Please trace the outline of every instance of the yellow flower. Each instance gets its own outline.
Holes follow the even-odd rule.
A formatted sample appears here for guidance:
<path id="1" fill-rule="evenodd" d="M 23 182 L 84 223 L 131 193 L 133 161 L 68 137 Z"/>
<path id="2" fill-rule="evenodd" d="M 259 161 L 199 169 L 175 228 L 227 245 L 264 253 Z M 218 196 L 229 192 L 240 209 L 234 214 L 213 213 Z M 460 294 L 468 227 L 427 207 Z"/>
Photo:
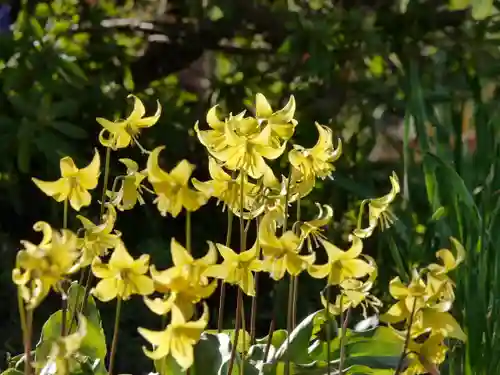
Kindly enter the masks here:
<path id="1" fill-rule="evenodd" d="M 360 238 L 365 238 L 370 237 L 380 221 L 383 229 L 389 227 L 393 220 L 389 208 L 390 204 L 394 201 L 395 197 L 399 194 L 400 190 L 399 182 L 396 174 L 393 172 L 392 176 L 390 176 L 391 188 L 390 192 L 382 197 L 378 198 L 363 200 L 361 207 L 363 210 L 364 205 L 368 203 L 369 209 L 368 218 L 369 226 L 363 229 L 359 228 L 354 231 L 354 235 Z"/>
<path id="2" fill-rule="evenodd" d="M 432 299 L 433 295 L 429 293 L 429 289 L 416 271 L 413 272 L 412 280 L 408 286 L 404 285 L 398 277 L 394 278 L 390 283 L 389 290 L 391 295 L 398 300 L 386 313 L 381 316 L 381 320 L 388 323 L 397 323 L 404 320 L 408 321 L 413 312 L 412 335 L 420 335 L 429 332 L 434 333 L 438 333 L 446 337 L 452 337 L 462 341 L 466 341 L 466 335 L 451 314 L 447 312 L 451 306 L 451 301 L 438 301 L 437 303 Z"/>
<path id="3" fill-rule="evenodd" d="M 199 128 L 199 123 L 197 122 L 194 127 L 198 137 L 199 141 L 207 148 L 215 151 L 219 151 L 225 147 L 225 133 L 224 135 L 225 121 L 220 120 L 217 115 L 217 105 L 210 109 L 207 113 L 206 118 L 207 123 L 211 129 L 202 131 Z M 234 117 L 231 115 L 229 121 L 237 121 L 243 117 L 244 113 L 242 113 Z"/>
<path id="4" fill-rule="evenodd" d="M 123 158 L 118 160 L 127 167 L 127 175 L 119 177 L 121 180 L 121 186 L 118 192 L 108 191 L 107 194 L 111 199 L 111 203 L 116 206 L 120 210 L 130 210 L 135 206 L 138 201 L 142 206 L 145 202 L 142 196 L 144 187 L 143 182 L 147 176 L 146 171 L 139 171 L 139 166 L 134 160 Z"/>
<path id="5" fill-rule="evenodd" d="M 157 100 L 157 109 L 155 114 L 150 117 L 144 117 L 146 112 L 145 108 L 140 99 L 133 95 L 127 96 L 134 99 L 134 106 L 132 111 L 128 118 L 122 121 L 113 122 L 103 118 L 96 118 L 97 122 L 103 127 L 99 135 L 99 140 L 101 144 L 114 150 L 127 147 L 128 147 L 133 140 L 137 144 L 139 135 L 141 130 L 152 126 L 157 122 L 161 114 L 161 105 Z"/>
<path id="6" fill-rule="evenodd" d="M 107 209 L 107 213 L 104 217 L 104 223 L 97 225 L 80 214 L 76 217 L 81 221 L 84 230 L 84 234 L 83 238 L 79 239 L 79 247 L 82 251 L 79 262 L 79 266 L 83 268 L 91 264 L 91 263 L 96 256 L 102 256 L 106 254 L 108 250 L 116 247 L 120 240 L 121 232 L 113 230 L 117 215 L 114 207 L 110 204 L 106 204 Z"/>
<path id="7" fill-rule="evenodd" d="M 42 364 L 44 368 L 55 366 L 55 373 L 58 375 L 68 375 L 78 368 L 77 367 L 79 364 L 75 357 L 87 333 L 87 321 L 83 315 L 79 314 L 78 319 L 79 322 L 77 331 L 66 336 L 61 336 L 51 344 L 52 346 L 45 363 Z"/>
<path id="8" fill-rule="evenodd" d="M 96 188 L 100 172 L 100 158 L 96 149 L 94 156 L 91 162 L 87 167 L 80 169 L 76 167 L 71 157 L 65 157 L 60 160 L 60 166 L 61 178 L 56 181 L 43 181 L 36 178 L 32 178 L 33 181 L 42 192 L 49 196 L 53 197 L 58 202 L 62 202 L 68 199 L 71 206 L 77 211 L 86 206 L 90 205 L 91 201 L 91 194 L 87 191 Z"/>
<path id="9" fill-rule="evenodd" d="M 333 209 L 327 205 L 323 205 L 323 208 L 319 203 L 315 203 L 319 210 L 319 213 L 317 218 L 306 222 L 298 223 L 301 235 L 302 240 L 307 239 L 308 248 L 309 252 L 313 252 L 313 241 L 315 248 L 319 246 L 319 239 L 325 239 L 325 237 L 322 233 L 322 227 L 326 226 L 330 222 L 333 217 Z"/>
<path id="10" fill-rule="evenodd" d="M 208 307 L 204 303 L 204 312 L 200 319 L 195 321 L 186 321 L 184 315 L 173 309 L 171 323 L 162 331 L 153 331 L 143 328 L 138 328 L 138 332 L 150 343 L 154 346 L 154 350 L 150 351 L 143 347 L 145 354 L 150 358 L 154 360 L 159 360 L 171 355 L 185 371 L 193 365 L 194 359 L 193 347 L 199 340 L 208 323 Z"/>
<path id="11" fill-rule="evenodd" d="M 186 160 L 182 160 L 168 173 L 160 168 L 158 160 L 159 154 L 164 147 L 163 145 L 154 149 L 149 156 L 147 163 L 148 178 L 154 189 L 157 197 L 154 201 L 157 205 L 159 212 L 164 216 L 169 213 L 175 218 L 180 212 L 184 208 L 188 211 L 196 211 L 207 202 L 208 198 L 205 194 L 194 190 L 189 187 L 189 179 L 195 167 Z"/>
<path id="12" fill-rule="evenodd" d="M 212 156 L 224 163 L 224 166 L 231 170 L 244 170 L 250 177 L 258 179 L 267 173 L 270 168 L 266 163 L 264 159 L 273 160 L 277 159 L 283 152 L 286 145 L 286 141 L 279 145 L 272 143 L 272 128 L 268 125 L 261 129 L 254 118 L 244 118 L 238 122 L 232 121 L 225 122 L 225 133 L 224 148 L 218 150 L 212 149 L 208 149 Z"/>
<path id="13" fill-rule="evenodd" d="M 323 239 L 319 239 L 328 255 L 328 263 L 321 265 L 311 265 L 308 270 L 309 274 L 314 278 L 322 279 L 327 277 L 327 285 L 337 285 L 348 279 L 352 278 L 357 279 L 361 278 L 374 272 L 375 268 L 370 263 L 358 258 L 361 255 L 363 244 L 361 240 L 354 236 L 350 236 L 352 244 L 349 250 L 344 251 L 331 243 Z"/>
<path id="14" fill-rule="evenodd" d="M 263 269 L 263 265 L 262 261 L 258 259 L 259 253 L 258 244 L 257 240 L 251 249 L 238 253 L 229 248 L 224 245 L 220 244 L 215 245 L 224 259 L 222 264 L 214 265 L 208 268 L 204 273 L 205 276 L 222 279 L 226 283 L 239 286 L 244 293 L 250 296 L 255 296 L 255 282 L 253 272 L 258 272 Z M 210 246 L 214 246 L 212 242 Z"/>
<path id="15" fill-rule="evenodd" d="M 426 339 L 423 343 L 419 343 L 413 340 L 409 341 L 407 358 L 408 366 L 402 375 L 434 374 L 439 374 L 438 366 L 445 361 L 447 348 L 444 342 L 444 337 L 438 334 L 436 335 L 432 335 Z"/>
<path id="16" fill-rule="evenodd" d="M 289 140 L 293 135 L 297 122 L 294 118 L 295 110 L 295 100 L 293 94 L 289 99 L 286 105 L 280 110 L 276 112 L 273 112 L 272 108 L 263 94 L 259 93 L 256 96 L 256 117 L 259 122 L 259 124 L 266 123 L 271 127 L 273 133 L 278 137 L 284 140 Z"/>
<path id="17" fill-rule="evenodd" d="M 233 179 L 217 162 L 214 158 L 209 157 L 209 172 L 212 180 L 202 182 L 194 178 L 192 180 L 193 186 L 206 196 L 212 196 L 227 205 L 237 216 L 241 210 L 240 204 L 241 182 L 240 176 L 237 176 Z M 244 210 L 251 210 L 254 204 L 255 199 L 252 197 L 252 193 L 257 190 L 257 186 L 249 181 L 245 177 L 243 190 L 244 196 Z"/>
<path id="18" fill-rule="evenodd" d="M 342 150 L 342 145 L 340 141 L 338 147 L 335 149 L 333 145 L 332 134 L 332 130 L 328 127 L 315 123 L 319 136 L 317 143 L 312 148 L 307 149 L 299 145 L 294 145 L 294 149 L 289 152 L 288 157 L 291 164 L 305 179 L 313 179 L 317 177 L 324 178 L 329 177 L 334 170 L 333 163 L 341 156 Z"/>
<path id="19" fill-rule="evenodd" d="M 155 288 L 158 292 L 167 293 L 166 298 L 156 298 L 152 300 L 145 298 L 145 304 L 155 313 L 159 315 L 164 315 L 170 311 L 175 306 L 184 314 L 185 319 L 190 319 L 194 312 L 194 305 L 201 300 L 209 297 L 215 290 L 217 286 L 217 281 L 209 282 L 208 278 L 202 274 L 210 266 L 216 263 L 217 259 L 217 253 L 213 246 L 209 246 L 209 250 L 205 256 L 198 259 L 194 259 L 185 248 L 172 237 L 171 244 L 171 253 L 174 266 L 164 271 L 157 271 L 153 265 L 151 268 L 151 276 L 155 284 Z"/>
<path id="20" fill-rule="evenodd" d="M 145 254 L 135 261 L 128 252 L 123 242 L 119 241 L 109 260 L 108 264 L 103 264 L 99 257 L 95 258 L 92 264 L 92 272 L 96 277 L 101 279 L 92 292 L 100 301 L 107 302 L 117 297 L 127 301 L 132 294 L 147 295 L 154 293 L 154 285 L 152 280 L 144 274 L 148 271 L 149 255 Z"/>
<path id="21" fill-rule="evenodd" d="M 370 307 L 374 309 L 378 314 L 379 309 L 382 305 L 381 301 L 370 293 L 372 287 L 377 275 L 376 270 L 370 274 L 369 279 L 365 282 L 355 279 L 347 279 L 340 283 L 340 292 L 336 297 L 334 303 L 329 303 L 328 306 L 330 312 L 334 315 L 339 315 L 344 312 L 349 308 L 354 308 L 361 306 L 364 318 L 368 317 L 367 308 Z M 327 300 L 322 293 L 321 297 L 321 301 L 324 307 L 327 308 Z"/>
<path id="22" fill-rule="evenodd" d="M 18 252 L 16 259 L 16 267 L 13 271 L 12 275 L 14 283 L 20 288 L 21 295 L 27 303 L 28 308 L 33 309 L 47 296 L 51 289 L 62 293 L 60 282 L 68 275 L 74 272 L 79 268 L 75 266 L 75 262 L 78 256 L 77 245 L 77 238 L 75 234 L 68 230 L 54 231 L 47 222 L 37 222 L 33 227 L 35 231 L 39 231 L 43 233 L 43 237 L 40 243 L 37 245 L 27 241 L 21 241 L 24 249 Z"/>
<path id="23" fill-rule="evenodd" d="M 259 237 L 260 243 L 264 257 L 264 264 L 266 270 L 274 280 L 279 280 L 283 278 L 286 271 L 293 276 L 297 276 L 305 269 L 314 263 L 316 254 L 300 255 L 300 251 L 303 241 L 291 231 L 286 231 L 279 239 L 276 235 L 276 222 L 274 218 L 277 213 L 269 212 L 262 218 L 259 228 Z"/>
<path id="24" fill-rule="evenodd" d="M 436 295 L 438 298 L 449 301 L 454 300 L 454 291 L 453 289 L 454 285 L 453 281 L 449 278 L 448 273 L 454 270 L 465 258 L 465 250 L 463 247 L 455 238 L 451 237 L 450 239 L 457 254 L 456 258 L 451 251 L 447 249 L 442 249 L 436 252 L 436 257 L 442 261 L 442 265 L 433 263 L 428 266 L 427 281 L 431 293 Z"/>

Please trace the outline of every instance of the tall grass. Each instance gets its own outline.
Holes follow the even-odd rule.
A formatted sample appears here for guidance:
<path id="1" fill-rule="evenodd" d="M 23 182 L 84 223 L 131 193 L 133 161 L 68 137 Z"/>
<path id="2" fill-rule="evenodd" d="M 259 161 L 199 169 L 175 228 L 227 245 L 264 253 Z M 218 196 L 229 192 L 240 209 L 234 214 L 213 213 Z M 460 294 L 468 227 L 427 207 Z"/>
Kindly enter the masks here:
<path id="1" fill-rule="evenodd" d="M 400 220 L 396 222 L 395 235 L 387 239 L 399 273 L 405 277 L 412 262 L 430 259 L 436 250 L 449 244 L 449 236 L 454 236 L 462 242 L 467 251 L 465 262 L 455 273 L 457 296 L 453 311 L 463 324 L 469 340 L 465 346 L 454 347 L 454 343 L 450 343 L 452 349 L 442 374 L 459 375 L 481 375 L 500 374 L 500 219 L 500 155 L 499 151 L 500 109 L 492 93 L 492 85 L 469 73 L 464 73 L 469 92 L 450 92 L 446 100 L 437 104 L 428 97 L 434 83 L 424 80 L 417 62 L 410 62 L 405 77 L 407 100 L 405 123 L 404 155 L 401 172 L 404 176 L 405 185 L 403 209 L 398 214 Z M 419 155 L 409 147 L 410 126 L 414 126 L 418 135 Z M 463 140 L 465 131 L 475 132 L 476 149 Z"/>

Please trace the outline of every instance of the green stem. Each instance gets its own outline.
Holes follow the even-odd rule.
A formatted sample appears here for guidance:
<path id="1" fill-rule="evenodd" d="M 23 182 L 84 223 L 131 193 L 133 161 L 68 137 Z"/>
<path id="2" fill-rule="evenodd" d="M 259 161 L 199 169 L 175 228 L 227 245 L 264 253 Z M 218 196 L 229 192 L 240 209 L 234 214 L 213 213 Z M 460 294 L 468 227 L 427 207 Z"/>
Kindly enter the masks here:
<path id="1" fill-rule="evenodd" d="M 224 315 L 225 296 L 226 286 L 224 280 L 221 281 L 220 290 L 219 304 L 218 313 L 218 318 L 217 329 L 219 333 L 222 331 Z M 233 222 L 234 215 L 232 211 L 228 207 L 228 220 L 226 236 L 226 244 L 225 242 L 226 247 L 230 247 L 231 243 Z"/>
<path id="2" fill-rule="evenodd" d="M 288 291 L 287 314 L 287 346 L 291 345 L 290 344 L 290 337 L 292 330 L 293 320 L 292 316 L 293 310 L 293 282 L 294 276 L 290 275 L 288 286 Z M 287 230 L 288 219 L 289 211 L 289 201 L 290 191 L 292 176 L 292 166 L 288 176 L 286 191 L 284 213 L 284 220 L 283 224 L 282 233 L 283 235 Z M 289 355 L 287 355 L 285 366 L 285 374 L 290 375 L 291 368 L 290 363 L 291 359 Z"/>
<path id="3" fill-rule="evenodd" d="M 240 328 L 241 320 L 241 313 L 243 297 L 241 288 L 238 288 L 237 304 L 235 313 L 236 319 L 234 341 L 228 366 L 228 374 L 232 374 L 232 370 L 234 365 L 235 360 Z M 245 172 L 243 169 L 240 173 L 240 192 L 239 196 L 240 200 L 240 218 L 240 253 L 244 252 L 246 245 L 245 226 L 243 214 L 244 208 L 244 192 Z"/>
<path id="4" fill-rule="evenodd" d="M 326 338 L 327 340 L 327 375 L 330 375 L 331 357 L 330 359 L 331 347 L 331 326 L 332 328 L 331 321 L 331 317 L 329 307 L 330 307 L 331 291 L 330 284 L 329 286 L 327 282 L 326 299 L 326 311 L 325 309 L 327 324 Z M 342 299 L 341 301 L 340 300 L 342 306 Z"/>
<path id="5" fill-rule="evenodd" d="M 241 315 L 240 317 L 241 321 L 241 328 L 243 332 L 244 338 L 243 336 L 242 354 L 247 352 L 248 348 L 246 346 L 246 342 L 245 338 L 246 332 L 246 326 L 245 311 L 244 306 L 243 293 L 239 293 L 241 294 L 238 294 L 238 298 L 241 298 L 241 302 L 240 300 L 241 307 L 240 311 Z M 244 363 L 242 360 L 241 365 L 240 373 L 242 374 L 246 373 L 244 371 Z"/>
<path id="6" fill-rule="evenodd" d="M 66 199 L 64 200 L 63 209 L 63 229 L 67 229 L 68 225 L 68 203 L 69 203 L 68 199 Z"/>
<path id="7" fill-rule="evenodd" d="M 187 210 L 186 213 L 185 233 L 186 239 L 186 248 L 189 254 L 190 253 L 192 252 L 191 241 L 191 212 Z"/>
<path id="8" fill-rule="evenodd" d="M 31 338 L 32 334 L 33 314 L 33 309 L 27 309 L 26 324 L 26 334 L 24 339 L 25 357 L 25 375 L 32 375 L 31 358 Z"/>
<path id="9" fill-rule="evenodd" d="M 344 371 L 345 355 L 345 340 L 347 328 L 348 323 L 350 315 L 350 309 L 349 307 L 346 311 L 345 317 L 344 317 L 342 301 L 342 296 L 341 299 L 341 319 L 342 329 L 340 339 L 340 350 L 339 371 L 339 375 L 343 375 Z"/>
<path id="10" fill-rule="evenodd" d="M 117 348 L 118 338 L 119 327 L 119 323 L 121 311 L 121 307 L 122 301 L 120 297 L 118 297 L 117 300 L 116 310 L 115 317 L 114 326 L 114 330 L 111 349 L 110 355 L 109 366 L 109 372 L 108 370 L 109 375 L 113 375 L 114 364 L 114 360 Z"/>
<path id="11" fill-rule="evenodd" d="M 27 336 L 28 332 L 26 318 L 26 311 L 24 306 L 24 302 L 22 298 L 20 290 L 18 288 L 18 306 L 20 321 L 22 332 L 23 341 L 25 348 L 25 357 L 28 358 L 28 355 L 26 349 Z M 29 366 L 25 365 L 25 373 L 26 375 L 26 370 Z"/>
<path id="12" fill-rule="evenodd" d="M 408 348 L 411 335 L 411 330 L 415 313 L 416 307 L 416 298 L 414 298 L 413 305 L 411 313 L 408 324 L 408 331 L 405 340 L 402 353 L 400 358 L 398 364 L 395 374 L 395 375 L 399 375 L 403 370 L 404 358 L 405 360 L 407 350 Z"/>
<path id="13" fill-rule="evenodd" d="M 109 178 L 110 166 L 111 148 L 107 146 L 106 151 L 105 162 L 104 175 L 103 186 L 101 202 L 100 211 L 100 217 L 101 219 L 104 213 L 104 212 L 108 182 Z"/>
<path id="14" fill-rule="evenodd" d="M 250 339 L 251 345 L 255 344 L 256 328 L 257 303 L 258 294 L 259 290 L 258 286 L 259 278 L 259 274 L 257 271 L 255 274 L 255 296 L 252 297 L 251 311 L 250 322 Z M 258 233 L 258 229 L 260 225 L 260 219 L 256 217 L 256 228 L 257 236 L 256 243 L 257 251 L 260 259 L 260 243 Z"/>
<path id="15" fill-rule="evenodd" d="M 294 277 L 293 282 L 293 287 L 292 308 L 292 329 L 295 329 L 296 325 L 297 310 L 298 290 L 298 277 Z M 300 223 L 301 217 L 301 199 L 299 198 L 297 202 L 296 211 L 296 221 Z"/>

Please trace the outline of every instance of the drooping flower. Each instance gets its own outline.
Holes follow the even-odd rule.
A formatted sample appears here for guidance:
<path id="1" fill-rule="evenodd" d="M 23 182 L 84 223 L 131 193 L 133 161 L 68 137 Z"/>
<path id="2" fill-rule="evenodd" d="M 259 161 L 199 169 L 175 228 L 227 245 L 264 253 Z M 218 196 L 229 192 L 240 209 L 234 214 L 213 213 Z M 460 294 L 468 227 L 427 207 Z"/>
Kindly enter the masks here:
<path id="1" fill-rule="evenodd" d="M 118 160 L 128 168 L 125 176 L 120 176 L 121 186 L 117 192 L 112 191 L 108 191 L 107 194 L 111 199 L 111 203 L 121 211 L 132 209 L 138 202 L 142 206 L 145 202 L 142 196 L 144 188 L 143 182 L 147 175 L 146 170 L 142 171 L 139 171 L 139 166 L 134 160 L 123 158 Z"/>
<path id="2" fill-rule="evenodd" d="M 363 244 L 361 240 L 354 236 L 349 236 L 352 244 L 349 250 L 344 251 L 328 241 L 320 238 L 320 241 L 328 255 L 328 263 L 321 265 L 311 265 L 308 270 L 309 274 L 314 278 L 322 279 L 327 278 L 327 285 L 338 285 L 348 279 L 358 279 L 370 274 L 375 270 L 374 266 L 368 262 L 359 258 L 362 252 Z"/>
<path id="3" fill-rule="evenodd" d="M 92 292 L 99 300 L 106 302 L 118 297 L 124 300 L 129 299 L 133 294 L 137 294 L 145 296 L 154 293 L 154 286 L 153 282 L 146 274 L 148 270 L 149 259 L 149 255 L 145 254 L 141 255 L 137 260 L 134 260 L 127 250 L 123 242 L 119 241 L 107 264 L 102 263 L 101 259 L 98 257 L 93 260 L 91 267 L 93 273 L 97 278 L 101 279 Z"/>
<path id="4" fill-rule="evenodd" d="M 294 96 L 292 95 L 285 106 L 281 109 L 275 112 L 273 110 L 265 96 L 261 93 L 257 93 L 256 98 L 256 117 L 261 125 L 264 123 L 270 126 L 273 134 L 274 135 L 284 140 L 289 140 L 293 135 L 297 122 L 294 118 L 296 105 Z"/>
<path id="5" fill-rule="evenodd" d="M 311 179 L 315 179 L 316 177 L 323 178 L 330 176 L 334 169 L 333 163 L 338 160 L 342 153 L 342 145 L 340 141 L 337 148 L 333 147 L 332 131 L 329 127 L 315 123 L 319 134 L 318 142 L 311 148 L 307 149 L 299 145 L 294 145 L 294 149 L 289 152 L 288 157 L 291 164 L 306 180 Z"/>
<path id="6" fill-rule="evenodd" d="M 155 313 L 159 315 L 165 315 L 175 307 L 184 315 L 185 319 L 190 319 L 194 312 L 194 305 L 204 299 L 209 297 L 215 290 L 217 286 L 217 281 L 210 282 L 204 274 L 206 269 L 216 263 L 217 259 L 217 253 L 213 246 L 209 246 L 209 249 L 206 255 L 195 260 L 190 253 L 173 238 L 171 239 L 171 252 L 174 265 L 170 268 L 163 271 L 157 271 L 153 265 L 151 268 L 151 276 L 155 284 L 155 289 L 159 292 L 165 294 L 164 298 L 156 298 L 152 300 L 145 298 L 145 304 Z"/>
<path id="7" fill-rule="evenodd" d="M 185 371 L 193 365 L 194 359 L 193 347 L 199 340 L 208 323 L 208 307 L 205 303 L 203 314 L 198 321 L 187 321 L 183 314 L 175 310 L 172 311 L 172 318 L 170 324 L 162 331 L 154 331 L 143 328 L 138 328 L 138 331 L 154 348 L 153 352 L 143 347 L 145 354 L 150 358 L 154 360 L 159 360 L 171 355 L 181 367 Z"/>
<path id="8" fill-rule="evenodd" d="M 40 243 L 36 245 L 28 241 L 21 241 L 24 249 L 19 251 L 16 258 L 16 266 L 13 271 L 12 276 L 14 283 L 19 287 L 22 297 L 27 304 L 27 308 L 34 309 L 39 305 L 52 289 L 58 292 L 64 292 L 61 288 L 61 282 L 70 274 L 76 272 L 79 268 L 75 265 L 78 257 L 77 244 L 77 238 L 75 234 L 68 230 L 54 231 L 47 222 L 37 222 L 33 227 L 35 231 L 39 231 L 43 233 L 43 237 Z"/>
<path id="9" fill-rule="evenodd" d="M 276 213 L 272 212 L 268 212 L 262 219 L 259 228 L 259 239 L 264 257 L 264 265 L 266 270 L 274 280 L 279 280 L 283 278 L 286 272 L 293 276 L 297 276 L 315 262 L 315 253 L 304 255 L 300 255 L 300 251 L 302 246 L 303 241 L 292 231 L 287 231 L 277 238 L 276 231 L 277 227 L 275 217 Z"/>
<path id="10" fill-rule="evenodd" d="M 155 114 L 150 117 L 144 117 L 146 112 L 144 105 L 140 99 L 133 95 L 129 95 L 128 98 L 134 98 L 134 106 L 132 112 L 125 120 L 113 122 L 103 118 L 96 118 L 97 122 L 103 127 L 99 135 L 99 140 L 101 144 L 114 150 L 127 147 L 133 142 L 138 143 L 138 138 L 142 129 L 153 126 L 158 120 L 161 114 L 161 105 L 157 100 L 157 109 Z"/>
<path id="11" fill-rule="evenodd" d="M 160 168 L 158 160 L 159 154 L 164 147 L 163 145 L 153 150 L 149 156 L 147 166 L 148 179 L 152 185 L 157 196 L 154 201 L 157 205 L 159 212 L 164 216 L 169 212 L 174 218 L 180 213 L 183 208 L 189 211 L 196 211 L 207 202 L 208 198 L 206 195 L 189 187 L 189 180 L 195 167 L 186 160 L 182 160 L 168 173 Z"/>
<path id="12" fill-rule="evenodd" d="M 390 177 L 391 187 L 391 191 L 387 194 L 379 198 L 367 199 L 362 202 L 361 209 L 363 209 L 364 205 L 368 204 L 369 209 L 368 216 L 368 227 L 364 228 L 358 228 L 354 231 L 354 235 L 360 238 L 367 238 L 371 236 L 374 230 L 380 222 L 382 229 L 384 229 L 390 226 L 393 220 L 389 208 L 390 204 L 393 202 L 400 190 L 399 182 L 396 174 L 394 173 Z"/>
<path id="13" fill-rule="evenodd" d="M 99 154 L 96 149 L 91 163 L 87 167 L 80 169 L 77 168 L 71 157 L 65 157 L 60 160 L 60 166 L 61 178 L 56 181 L 43 181 L 36 178 L 32 178 L 33 181 L 42 192 L 49 196 L 53 197 L 58 202 L 62 202 L 68 199 L 72 208 L 78 211 L 83 207 L 90 205 L 91 201 L 91 196 L 88 190 L 92 190 L 96 188 L 100 172 L 100 159 Z"/>
<path id="14" fill-rule="evenodd" d="M 96 256 L 101 256 L 106 255 L 107 251 L 117 246 L 117 245 L 120 240 L 121 232 L 114 230 L 114 225 L 116 221 L 116 211 L 111 204 L 106 204 L 107 211 L 102 224 L 95 224 L 90 220 L 81 215 L 76 216 L 81 222 L 83 226 L 83 237 L 79 239 L 79 243 L 78 247 L 82 250 L 78 264 L 82 268 L 90 265 Z"/>
<path id="15" fill-rule="evenodd" d="M 326 205 L 321 206 L 320 204 L 316 203 L 316 205 L 319 209 L 319 213 L 316 219 L 299 223 L 295 223 L 299 225 L 300 233 L 301 238 L 306 240 L 307 242 L 309 252 L 313 252 L 313 247 L 319 247 L 319 239 L 326 239 L 322 232 L 324 226 L 325 226 L 330 222 L 333 217 L 333 210 L 330 206 Z"/>
<path id="16" fill-rule="evenodd" d="M 204 276 L 222 279 L 225 283 L 236 285 L 246 294 L 250 296 L 255 296 L 255 281 L 252 273 L 262 271 L 263 267 L 262 261 L 258 259 L 259 253 L 258 243 L 257 240 L 251 249 L 237 253 L 230 248 L 221 244 L 215 244 L 224 260 L 221 264 L 217 264 L 210 267 L 204 272 Z M 210 246 L 215 246 L 212 242 Z"/>

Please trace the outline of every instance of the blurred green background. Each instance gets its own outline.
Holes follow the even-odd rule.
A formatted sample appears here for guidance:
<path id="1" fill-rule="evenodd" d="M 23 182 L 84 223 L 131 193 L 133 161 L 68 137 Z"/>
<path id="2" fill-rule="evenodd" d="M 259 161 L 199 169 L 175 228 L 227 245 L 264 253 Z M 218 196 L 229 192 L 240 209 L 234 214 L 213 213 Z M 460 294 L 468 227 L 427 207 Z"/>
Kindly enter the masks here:
<path id="1" fill-rule="evenodd" d="M 399 175 L 403 191 L 394 208 L 395 225 L 368 242 L 366 252 L 375 257 L 380 268 L 377 291 L 387 303 L 387 282 L 397 274 L 405 278 L 412 265 L 432 261 L 436 250 L 449 246 L 449 235 L 457 237 L 467 249 L 467 260 L 456 273 L 457 297 L 454 312 L 469 336 L 468 346 L 454 346 L 443 372 L 451 374 L 500 374 L 500 231 L 497 215 L 500 207 L 499 128 L 500 26 L 494 0 L 347 0 L 135 0 L 71 0 L 37 1 L 0 1 L 0 368 L 4 367 L 1 357 L 20 352 L 22 346 L 11 270 L 20 239 L 34 239 L 32 223 L 43 219 L 54 225 L 61 222 L 62 208 L 37 190 L 29 178 L 56 179 L 59 159 L 69 154 L 80 166 L 90 161 L 99 129 L 95 117 L 118 118 L 131 109 L 126 95 L 135 92 L 152 112 L 157 98 L 164 108 L 159 124 L 143 133 L 140 141 L 147 149 L 166 144 L 162 162 L 170 168 L 183 157 L 197 165 L 195 176 L 202 180 L 207 177 L 207 155 L 192 132 L 196 120 L 205 126 L 205 112 L 217 102 L 225 112 L 251 111 L 255 93 L 263 92 L 275 108 L 283 105 L 292 93 L 297 100 L 297 143 L 310 147 L 317 138 L 314 121 L 331 126 L 336 136 L 343 140 L 344 151 L 332 181 L 324 180 L 304 204 L 307 214 L 314 215 L 316 201 L 334 206 L 335 222 L 329 229 L 329 236 L 341 244 L 352 225 L 361 200 L 388 192 L 391 171 Z M 175 236 L 183 242 L 184 219 L 162 218 L 151 203 L 120 215 L 118 225 L 132 254 L 147 252 L 159 267 L 168 266 L 170 237 Z M 143 374 L 152 368 L 141 352 L 142 341 L 135 328 L 140 325 L 151 327 L 152 314 L 137 300 L 125 304 L 117 363 L 118 373 Z M 226 220 L 212 202 L 193 216 L 194 250 L 205 252 L 205 240 L 224 241 Z M 276 299 L 268 280 L 260 280 L 258 333 L 265 335 Z M 319 285 L 306 277 L 299 285 L 299 316 L 319 308 Z M 36 330 L 56 307 L 49 299 L 36 314 Z M 101 306 L 105 328 L 110 339 L 114 305 Z M 231 327 L 235 302 L 230 289 L 226 312 L 227 327 Z M 145 162 L 136 148 L 119 154 Z M 122 165 L 112 160 L 112 176 L 123 173 Z M 82 211 L 85 216 L 96 219 L 96 207 Z M 217 292 L 210 302 L 215 317 Z M 278 317 L 278 325 L 285 326 L 284 317 Z"/>

